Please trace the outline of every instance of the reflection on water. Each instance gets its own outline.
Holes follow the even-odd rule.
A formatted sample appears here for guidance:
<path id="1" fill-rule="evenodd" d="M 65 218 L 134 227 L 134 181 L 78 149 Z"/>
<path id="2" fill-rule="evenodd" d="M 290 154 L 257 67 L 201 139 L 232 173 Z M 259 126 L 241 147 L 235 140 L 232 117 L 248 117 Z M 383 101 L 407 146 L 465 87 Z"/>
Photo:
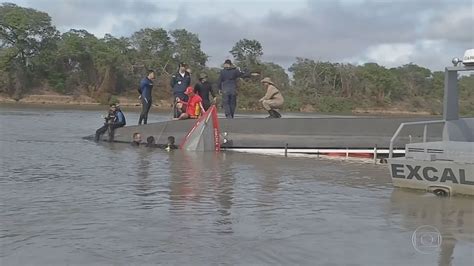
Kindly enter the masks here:
<path id="1" fill-rule="evenodd" d="M 174 151 L 173 158 L 170 162 L 170 204 L 169 208 L 170 212 L 182 214 L 187 211 L 191 212 L 203 205 L 207 207 L 201 211 L 206 212 L 210 206 L 214 206 L 217 216 L 213 222 L 216 226 L 216 232 L 227 233 L 232 233 L 232 222 L 230 218 L 230 210 L 232 206 L 234 181 L 234 177 L 231 167 L 223 154 L 207 153 L 203 154 L 199 153 L 179 151 Z"/>
<path id="2" fill-rule="evenodd" d="M 195 265 L 223 264 L 345 265 L 470 265 L 473 260 L 474 240 L 473 198 L 439 198 L 414 191 L 393 189 L 385 166 L 319 159 L 273 157 L 229 152 L 218 154 L 160 150 L 120 144 L 98 144 L 80 139 L 94 132 L 101 122 L 99 111 L 69 111 L 38 109 L 0 109 L 0 168 L 0 265 L 61 265 L 172 264 Z M 443 237 L 442 245 L 436 256 L 417 253 L 412 244 L 412 233 L 421 225 L 432 225 L 439 229 Z M 167 116 L 154 113 L 149 118 L 153 121 L 164 120 Z M 136 121 L 137 113 L 126 113 L 128 121 Z"/>
<path id="3" fill-rule="evenodd" d="M 438 229 L 442 237 L 441 245 L 439 249 L 438 265 L 452 265 L 455 251 L 456 244 L 460 241 L 474 243 L 474 205 L 473 198 L 461 196 L 453 198 L 442 198 L 429 194 L 422 194 L 419 192 L 409 190 L 395 189 L 391 195 L 390 204 L 391 215 L 398 213 L 402 215 L 402 226 L 409 230 L 415 230 L 418 226 L 428 225 L 433 226 Z"/>

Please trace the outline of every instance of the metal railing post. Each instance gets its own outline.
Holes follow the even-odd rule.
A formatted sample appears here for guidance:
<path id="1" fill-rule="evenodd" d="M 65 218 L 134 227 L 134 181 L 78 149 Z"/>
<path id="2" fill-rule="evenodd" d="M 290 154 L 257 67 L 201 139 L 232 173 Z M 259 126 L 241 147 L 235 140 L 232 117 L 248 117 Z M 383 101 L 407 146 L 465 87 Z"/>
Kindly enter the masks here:
<path id="1" fill-rule="evenodd" d="M 425 143 L 427 138 L 427 130 L 428 124 L 425 124 L 424 126 L 423 139 L 423 143 Z"/>

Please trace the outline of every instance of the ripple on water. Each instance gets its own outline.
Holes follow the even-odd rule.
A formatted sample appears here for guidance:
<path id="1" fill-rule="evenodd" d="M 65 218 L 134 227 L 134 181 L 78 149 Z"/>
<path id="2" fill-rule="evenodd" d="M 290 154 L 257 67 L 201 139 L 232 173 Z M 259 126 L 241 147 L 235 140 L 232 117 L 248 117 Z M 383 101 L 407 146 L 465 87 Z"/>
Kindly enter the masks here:
<path id="1" fill-rule="evenodd" d="M 234 153 L 199 153 L 167 152 L 133 148 L 128 145 L 104 145 L 82 140 L 79 136 L 91 135 L 102 121 L 98 118 L 103 112 L 47 110 L 27 111 L 41 115 L 26 115 L 21 111 L 5 112 L 1 111 L 0 124 L 8 123 L 9 127 L 1 127 L 0 174 L 0 257 L 4 265 L 27 265 L 33 263 L 43 265 L 88 264 L 206 264 L 361 265 L 383 265 L 389 262 L 410 265 L 434 265 L 443 254 L 453 257 L 454 265 L 468 265 L 472 259 L 474 211 L 471 198 L 438 199 L 416 192 L 393 189 L 385 166 L 310 158 L 287 158 Z M 442 253 L 422 257 L 411 247 L 411 235 L 417 227 L 426 224 L 434 225 L 450 240 Z M 152 113 L 151 120 L 165 119 L 164 115 Z M 126 111 L 126 115 L 135 121 L 139 114 Z"/>

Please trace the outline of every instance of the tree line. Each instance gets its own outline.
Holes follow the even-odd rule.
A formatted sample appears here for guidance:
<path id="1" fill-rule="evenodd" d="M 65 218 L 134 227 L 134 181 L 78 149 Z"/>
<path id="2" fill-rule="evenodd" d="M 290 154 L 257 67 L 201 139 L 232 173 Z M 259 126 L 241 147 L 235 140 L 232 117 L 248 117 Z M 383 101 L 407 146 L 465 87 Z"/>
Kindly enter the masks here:
<path id="1" fill-rule="evenodd" d="M 160 28 L 144 28 L 126 37 L 117 37 L 107 34 L 101 39 L 83 29 L 73 29 L 62 34 L 56 29 L 47 13 L 9 3 L 3 3 L 0 7 L 0 92 L 18 100 L 37 88 L 47 88 L 66 95 L 87 95 L 102 103 L 108 103 L 116 95 L 135 96 L 138 83 L 149 68 L 155 70 L 158 76 L 154 91 L 156 99 L 171 99 L 170 77 L 177 69 L 178 62 L 186 62 L 192 71 L 193 81 L 202 73 L 208 74 L 211 83 L 216 81 L 220 69 L 207 67 L 208 55 L 202 51 L 199 36 L 184 29 L 168 30 Z M 427 111 L 433 114 L 441 113 L 444 79 L 444 72 L 430 70 L 412 63 L 390 69 L 372 62 L 358 65 L 318 61 L 306 58 L 297 58 L 287 71 L 277 63 L 261 61 L 264 51 L 260 41 L 241 38 L 229 51 L 238 67 L 272 78 L 285 97 L 285 110 L 290 111 L 348 112 L 357 108 L 380 108 L 395 107 L 410 111 Z M 258 100 L 264 92 L 258 79 L 241 80 L 239 91 L 239 108 L 253 110 L 260 107 Z M 461 109 L 462 114 L 474 114 L 474 75 L 460 77 Z"/>

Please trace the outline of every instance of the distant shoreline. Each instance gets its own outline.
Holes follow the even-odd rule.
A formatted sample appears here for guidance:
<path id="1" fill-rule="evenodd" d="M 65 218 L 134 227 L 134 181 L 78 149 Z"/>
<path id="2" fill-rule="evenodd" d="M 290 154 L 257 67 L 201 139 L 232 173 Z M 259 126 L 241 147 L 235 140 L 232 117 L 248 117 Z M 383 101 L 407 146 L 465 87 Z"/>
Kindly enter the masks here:
<path id="1" fill-rule="evenodd" d="M 82 96 L 74 96 L 50 94 L 32 94 L 24 97 L 17 101 L 11 98 L 3 96 L 0 96 L 0 105 L 4 106 L 27 107 L 43 107 L 58 108 L 65 107 L 73 109 L 102 109 L 108 105 L 102 104 L 94 100 L 93 98 L 81 95 Z M 133 99 L 126 97 L 116 97 L 121 106 L 130 109 L 141 109 L 141 105 L 138 99 Z M 157 102 L 157 104 L 153 104 L 153 108 L 157 110 L 167 111 L 171 108 L 171 104 L 162 100 Z"/>
<path id="2" fill-rule="evenodd" d="M 99 103 L 93 99 L 93 98 L 81 95 L 82 96 L 74 96 L 50 94 L 31 94 L 17 101 L 11 98 L 3 96 L 0 96 L 0 106 L 28 107 L 49 108 L 85 109 L 96 110 L 103 109 L 107 106 Z M 399 115 L 416 116 L 432 116 L 434 115 L 426 111 L 420 111 L 416 112 L 403 110 L 396 108 L 356 108 L 347 114 L 358 115 L 374 115 L 395 116 Z M 129 97 L 119 96 L 116 98 L 122 107 L 133 110 L 137 110 L 141 109 L 141 105 L 138 99 L 134 99 Z M 157 111 L 170 111 L 172 104 L 164 100 L 159 100 L 152 108 Z M 314 113 L 309 111 L 293 111 L 289 113 Z M 246 112 L 263 112 L 263 110 L 240 110 Z"/>

